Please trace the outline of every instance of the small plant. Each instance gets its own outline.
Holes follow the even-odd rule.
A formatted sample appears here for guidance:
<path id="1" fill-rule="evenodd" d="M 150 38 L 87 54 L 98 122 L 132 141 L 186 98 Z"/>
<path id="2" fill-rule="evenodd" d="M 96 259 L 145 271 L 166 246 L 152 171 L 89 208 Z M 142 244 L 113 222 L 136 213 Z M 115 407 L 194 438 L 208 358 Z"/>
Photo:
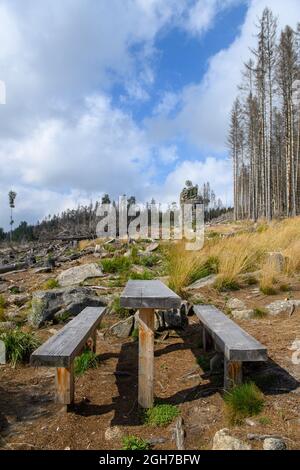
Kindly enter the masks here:
<path id="1" fill-rule="evenodd" d="M 269 425 L 272 423 L 271 419 L 269 417 L 263 416 L 261 417 L 260 417 L 258 421 L 259 421 L 260 424 L 264 426 Z"/>
<path id="2" fill-rule="evenodd" d="M 19 294 L 20 292 L 20 291 L 19 287 L 16 286 L 12 286 L 9 290 L 11 294 Z"/>
<path id="3" fill-rule="evenodd" d="M 215 290 L 216 288 L 219 292 L 236 291 L 240 289 L 240 286 L 237 281 L 225 277 L 218 277 L 214 284 Z"/>
<path id="4" fill-rule="evenodd" d="M 279 288 L 281 292 L 289 292 L 291 290 L 291 286 L 287 284 L 281 284 Z"/>
<path id="5" fill-rule="evenodd" d="M 177 406 L 169 404 L 159 404 L 150 409 L 145 412 L 145 423 L 154 426 L 165 426 L 171 423 L 179 414 L 179 410 Z"/>
<path id="6" fill-rule="evenodd" d="M 114 273 L 123 273 L 129 270 L 131 266 L 132 262 L 129 258 L 122 256 L 121 256 L 113 258 L 105 259 L 104 258 L 101 262 L 102 267 L 104 272 L 113 274 Z"/>
<path id="7" fill-rule="evenodd" d="M 153 273 L 147 270 L 145 270 L 141 273 L 136 273 L 134 272 L 130 273 L 129 278 L 133 280 L 151 280 L 155 277 Z"/>
<path id="8" fill-rule="evenodd" d="M 48 279 L 44 284 L 43 287 L 45 290 L 49 290 L 54 289 L 59 287 L 59 283 L 56 279 L 50 278 L 52 279 Z"/>
<path id="9" fill-rule="evenodd" d="M 141 258 L 140 260 L 140 264 L 146 267 L 150 267 L 150 268 L 154 266 L 158 263 L 159 259 L 160 259 L 158 255 L 153 254 Z"/>
<path id="10" fill-rule="evenodd" d="M 138 340 L 139 336 L 139 328 L 137 327 L 138 328 L 134 328 L 131 334 L 131 337 L 136 341 Z"/>
<path id="11" fill-rule="evenodd" d="M 15 367 L 17 363 L 24 363 L 28 361 L 32 352 L 40 345 L 40 341 L 31 333 L 22 332 L 20 329 L 16 329 L 1 334 L 0 338 L 5 344 L 7 358 L 13 367 Z"/>
<path id="12" fill-rule="evenodd" d="M 272 295 L 276 295 L 277 291 L 276 291 L 275 287 L 274 287 L 270 285 L 262 285 L 261 283 L 260 287 L 260 291 L 265 295 L 271 296 Z"/>
<path id="13" fill-rule="evenodd" d="M 129 310 L 131 309 L 128 309 L 121 307 L 120 302 L 120 297 L 115 297 L 112 304 L 112 311 L 122 318 L 125 318 L 131 315 L 133 313 Z"/>
<path id="14" fill-rule="evenodd" d="M 210 368 L 210 364 L 209 359 L 204 356 L 200 356 L 197 358 L 197 362 L 200 367 L 201 367 L 204 372 L 208 371 Z"/>
<path id="15" fill-rule="evenodd" d="M 84 374 L 88 369 L 95 368 L 98 366 L 98 360 L 97 355 L 93 352 L 87 349 L 79 356 L 75 358 L 74 365 L 74 369 L 75 375 L 79 376 Z"/>
<path id="16" fill-rule="evenodd" d="M 150 446 L 149 442 L 145 440 L 135 436 L 127 436 L 122 439 L 122 450 L 149 450 Z"/>
<path id="17" fill-rule="evenodd" d="M 252 382 L 248 382 L 238 386 L 234 388 L 229 392 L 225 394 L 224 398 L 226 409 L 230 424 L 241 424 L 244 418 L 245 418 L 257 415 L 261 412 L 264 406 L 264 397 L 262 393 L 256 385 Z"/>
<path id="18" fill-rule="evenodd" d="M 257 307 L 257 308 L 254 309 L 254 317 L 257 318 L 263 318 L 267 316 L 267 314 L 266 310 Z"/>
<path id="19" fill-rule="evenodd" d="M 256 277 L 250 275 L 246 277 L 245 281 L 248 286 L 258 285 L 258 281 Z"/>

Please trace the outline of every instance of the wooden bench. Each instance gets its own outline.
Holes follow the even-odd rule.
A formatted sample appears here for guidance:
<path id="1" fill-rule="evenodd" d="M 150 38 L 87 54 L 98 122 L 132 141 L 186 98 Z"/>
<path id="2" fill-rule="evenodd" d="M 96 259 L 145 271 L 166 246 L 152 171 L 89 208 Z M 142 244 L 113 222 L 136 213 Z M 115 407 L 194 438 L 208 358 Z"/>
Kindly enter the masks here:
<path id="1" fill-rule="evenodd" d="M 203 347 L 206 351 L 213 341 L 216 350 L 224 354 L 224 388 L 227 390 L 242 382 L 242 362 L 267 361 L 267 348 L 260 343 L 229 318 L 222 312 L 212 305 L 195 305 L 194 310 L 203 327 Z"/>
<path id="2" fill-rule="evenodd" d="M 87 307 L 78 315 L 35 351 L 31 356 L 30 362 L 32 366 L 47 366 L 56 368 L 56 401 L 66 406 L 74 403 L 74 370 L 73 365 L 75 357 L 80 354 L 86 345 L 95 352 L 96 348 L 96 330 L 100 323 L 106 311 L 105 307 Z"/>

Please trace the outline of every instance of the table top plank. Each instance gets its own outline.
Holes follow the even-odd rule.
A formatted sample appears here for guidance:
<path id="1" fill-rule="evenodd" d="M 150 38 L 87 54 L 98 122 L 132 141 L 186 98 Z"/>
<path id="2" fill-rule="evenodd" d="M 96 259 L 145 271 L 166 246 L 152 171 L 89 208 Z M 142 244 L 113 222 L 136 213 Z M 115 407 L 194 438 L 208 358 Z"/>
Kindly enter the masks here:
<path id="1" fill-rule="evenodd" d="M 33 353 L 30 361 L 32 366 L 45 365 L 59 367 L 70 367 L 71 364 L 74 358 L 82 348 L 91 334 L 101 321 L 106 309 L 105 307 L 87 307 L 78 315 L 54 335 L 50 338 Z"/>
<path id="2" fill-rule="evenodd" d="M 221 311 L 212 305 L 197 305 L 193 307 L 195 312 L 201 322 L 209 332 L 218 346 L 221 348 L 228 360 L 245 361 L 267 361 L 267 348 L 246 332 L 244 330 Z"/>
<path id="3" fill-rule="evenodd" d="M 158 280 L 139 281 L 129 280 L 123 292 L 120 297 L 120 305 L 124 308 L 134 308 L 132 309 L 145 308 L 163 309 L 179 308 L 181 304 L 181 298 L 164 284 Z"/>

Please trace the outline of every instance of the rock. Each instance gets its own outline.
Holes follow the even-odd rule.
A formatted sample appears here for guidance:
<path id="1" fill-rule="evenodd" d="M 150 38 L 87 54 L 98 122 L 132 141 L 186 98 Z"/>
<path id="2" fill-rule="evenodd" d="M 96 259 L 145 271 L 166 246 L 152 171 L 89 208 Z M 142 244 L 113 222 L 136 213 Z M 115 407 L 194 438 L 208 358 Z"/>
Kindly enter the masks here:
<path id="1" fill-rule="evenodd" d="M 246 309 L 248 310 L 234 310 L 231 312 L 234 319 L 244 320 L 248 320 L 254 318 L 255 315 L 254 310 L 250 309 Z"/>
<path id="2" fill-rule="evenodd" d="M 34 272 L 35 274 L 50 273 L 52 272 L 52 268 L 51 266 L 47 266 L 45 267 L 41 267 L 34 270 Z"/>
<path id="3" fill-rule="evenodd" d="M 286 262 L 286 258 L 284 256 L 281 252 L 269 252 L 268 254 L 267 252 L 267 257 L 266 261 L 271 264 L 274 269 L 277 273 L 280 273 L 284 271 L 285 266 Z"/>
<path id="4" fill-rule="evenodd" d="M 263 443 L 263 449 L 266 450 L 286 450 L 286 445 L 283 439 L 275 438 L 266 438 Z"/>
<path id="5" fill-rule="evenodd" d="M 233 298 L 228 301 L 226 306 L 230 309 L 235 310 L 245 310 L 246 308 L 246 306 L 244 302 L 239 299 L 235 298 Z"/>
<path id="6" fill-rule="evenodd" d="M 4 332 L 12 330 L 16 328 L 16 324 L 14 322 L 10 321 L 3 321 L 5 322 L 0 322 L 0 332 Z"/>
<path id="7" fill-rule="evenodd" d="M 123 434 L 121 430 L 118 426 L 114 426 L 107 428 L 105 431 L 105 440 L 110 441 L 122 438 Z"/>
<path id="8" fill-rule="evenodd" d="M 145 251 L 149 253 L 152 252 L 156 251 L 158 249 L 159 245 L 159 243 L 151 243 L 146 249 Z"/>
<path id="9" fill-rule="evenodd" d="M 33 293 L 32 302 L 32 310 L 28 318 L 29 324 L 38 328 L 43 325 L 46 321 L 51 321 L 56 313 L 62 311 L 62 309 L 66 312 L 71 308 L 73 316 L 79 313 L 86 307 L 91 306 L 97 307 L 98 306 L 105 306 L 107 302 L 102 298 L 95 295 L 92 289 L 85 287 L 68 287 L 70 288 L 59 289 L 55 289 L 47 291 L 37 291 Z"/>
<path id="10" fill-rule="evenodd" d="M 195 282 L 189 286 L 188 285 L 187 290 L 194 290 L 209 286 L 213 285 L 215 283 L 217 276 L 213 274 L 212 274 Z"/>
<path id="11" fill-rule="evenodd" d="M 6 363 L 6 349 L 4 341 L 0 340 L 0 363 L 1 365 L 5 365 Z"/>
<path id="12" fill-rule="evenodd" d="M 266 308 L 269 314 L 274 315 L 278 315 L 284 313 L 288 313 L 292 311 L 294 307 L 299 307 L 300 305 L 300 300 L 277 300 L 268 305 Z"/>
<path id="13" fill-rule="evenodd" d="M 21 306 L 23 305 L 30 300 L 31 297 L 30 294 L 12 294 L 14 295 L 10 295 L 7 300 L 7 303 L 11 305 L 12 304 L 19 306 Z"/>
<path id="14" fill-rule="evenodd" d="M 134 326 L 134 315 L 126 319 L 119 322 L 114 325 L 109 329 L 109 333 L 120 338 L 126 338 L 130 336 Z"/>
<path id="15" fill-rule="evenodd" d="M 213 439 L 213 446 L 212 450 L 251 450 L 251 446 L 236 438 L 229 435 L 229 430 L 227 429 L 222 429 L 216 433 Z"/>
<path id="16" fill-rule="evenodd" d="M 102 277 L 103 273 L 101 267 L 95 263 L 90 263 L 92 264 L 87 264 L 74 267 L 62 272 L 58 275 L 57 280 L 59 282 L 60 286 L 65 287 L 74 285 L 79 284 L 89 278 Z"/>
<path id="17" fill-rule="evenodd" d="M 133 265 L 131 268 L 131 271 L 137 274 L 143 274 L 145 270 L 146 269 L 142 266 L 137 265 Z"/>

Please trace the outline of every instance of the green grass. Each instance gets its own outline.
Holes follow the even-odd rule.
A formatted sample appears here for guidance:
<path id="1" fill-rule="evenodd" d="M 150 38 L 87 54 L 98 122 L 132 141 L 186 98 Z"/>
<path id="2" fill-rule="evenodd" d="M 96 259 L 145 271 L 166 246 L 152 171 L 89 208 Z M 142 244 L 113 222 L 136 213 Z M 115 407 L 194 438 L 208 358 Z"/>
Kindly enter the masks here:
<path id="1" fill-rule="evenodd" d="M 129 309 L 124 308 L 120 306 L 120 297 L 115 297 L 114 299 L 111 307 L 113 312 L 115 313 L 122 318 L 126 318 L 132 315 L 132 311 Z"/>
<path id="2" fill-rule="evenodd" d="M 93 352 L 89 350 L 85 350 L 81 355 L 75 358 L 74 365 L 74 371 L 76 376 L 80 376 L 84 374 L 88 369 L 95 368 L 98 366 L 98 360 L 97 355 Z"/>
<path id="3" fill-rule="evenodd" d="M 4 321 L 6 320 L 5 316 L 5 312 L 6 302 L 3 296 L 1 294 L 0 297 L 0 321 Z"/>
<path id="4" fill-rule="evenodd" d="M 4 342 L 6 350 L 6 356 L 8 361 L 14 367 L 19 363 L 26 363 L 29 359 L 32 352 L 40 345 L 40 341 L 31 333 L 22 332 L 20 329 L 16 329 L 1 334 L 0 339 Z"/>
<path id="5" fill-rule="evenodd" d="M 269 425 L 272 423 L 271 419 L 269 417 L 263 416 L 258 419 L 258 420 L 260 424 L 264 426 Z"/>
<path id="6" fill-rule="evenodd" d="M 260 291 L 265 295 L 271 296 L 272 295 L 276 295 L 277 292 L 275 288 L 271 286 L 260 286 Z"/>
<path id="7" fill-rule="evenodd" d="M 263 394 L 257 386 L 253 382 L 249 382 L 238 386 L 234 388 L 230 391 L 225 393 L 224 399 L 225 403 L 226 411 L 230 424 L 234 425 L 242 423 L 243 419 L 249 417 L 257 415 L 261 412 L 264 406 L 264 398 Z"/>
<path id="8" fill-rule="evenodd" d="M 139 328 L 137 327 L 138 328 L 134 328 L 131 334 L 131 337 L 136 341 L 138 340 L 139 336 Z"/>
<path id="9" fill-rule="evenodd" d="M 154 254 L 150 255 L 144 256 L 140 258 L 139 263 L 140 264 L 146 267 L 152 267 L 156 265 L 160 259 L 161 258 L 157 255 Z"/>
<path id="10" fill-rule="evenodd" d="M 214 284 L 215 290 L 216 288 L 219 292 L 236 291 L 240 289 L 240 285 L 234 280 L 225 278 L 222 277 L 222 278 L 217 279 Z"/>
<path id="11" fill-rule="evenodd" d="M 219 262 L 218 258 L 213 256 L 212 256 L 208 258 L 208 260 L 203 264 L 198 266 L 192 271 L 190 275 L 189 282 L 191 284 L 195 282 L 200 279 L 204 278 L 212 274 L 216 274 L 218 272 Z"/>
<path id="12" fill-rule="evenodd" d="M 135 436 L 126 436 L 128 437 L 123 437 L 122 442 L 122 450 L 149 450 L 150 446 L 149 442 L 145 440 Z"/>
<path id="13" fill-rule="evenodd" d="M 152 426 L 165 426 L 171 423 L 180 413 L 178 407 L 174 405 L 168 404 L 159 404 L 145 411 L 145 423 Z"/>
<path id="14" fill-rule="evenodd" d="M 258 308 L 258 307 L 254 309 L 254 317 L 257 318 L 263 318 L 267 316 L 267 311 L 261 308 Z"/>
<path id="15" fill-rule="evenodd" d="M 52 279 L 48 279 L 43 285 L 43 289 L 45 290 L 49 290 L 54 289 L 59 287 L 59 283 L 56 279 L 50 278 Z"/>
<path id="16" fill-rule="evenodd" d="M 141 273 L 139 273 L 131 272 L 129 275 L 129 279 L 134 280 L 150 280 L 154 279 L 155 276 L 154 273 L 151 272 L 147 270 L 145 270 Z"/>
<path id="17" fill-rule="evenodd" d="M 201 367 L 204 372 L 208 371 L 210 368 L 210 363 L 209 359 L 204 356 L 199 356 L 197 359 L 197 364 Z"/>
<path id="18" fill-rule="evenodd" d="M 104 258 L 101 262 L 102 267 L 104 272 L 113 274 L 116 273 L 123 273 L 129 271 L 130 268 L 132 264 L 132 260 L 130 258 L 122 256 L 121 256 L 113 258 L 105 259 Z"/>

